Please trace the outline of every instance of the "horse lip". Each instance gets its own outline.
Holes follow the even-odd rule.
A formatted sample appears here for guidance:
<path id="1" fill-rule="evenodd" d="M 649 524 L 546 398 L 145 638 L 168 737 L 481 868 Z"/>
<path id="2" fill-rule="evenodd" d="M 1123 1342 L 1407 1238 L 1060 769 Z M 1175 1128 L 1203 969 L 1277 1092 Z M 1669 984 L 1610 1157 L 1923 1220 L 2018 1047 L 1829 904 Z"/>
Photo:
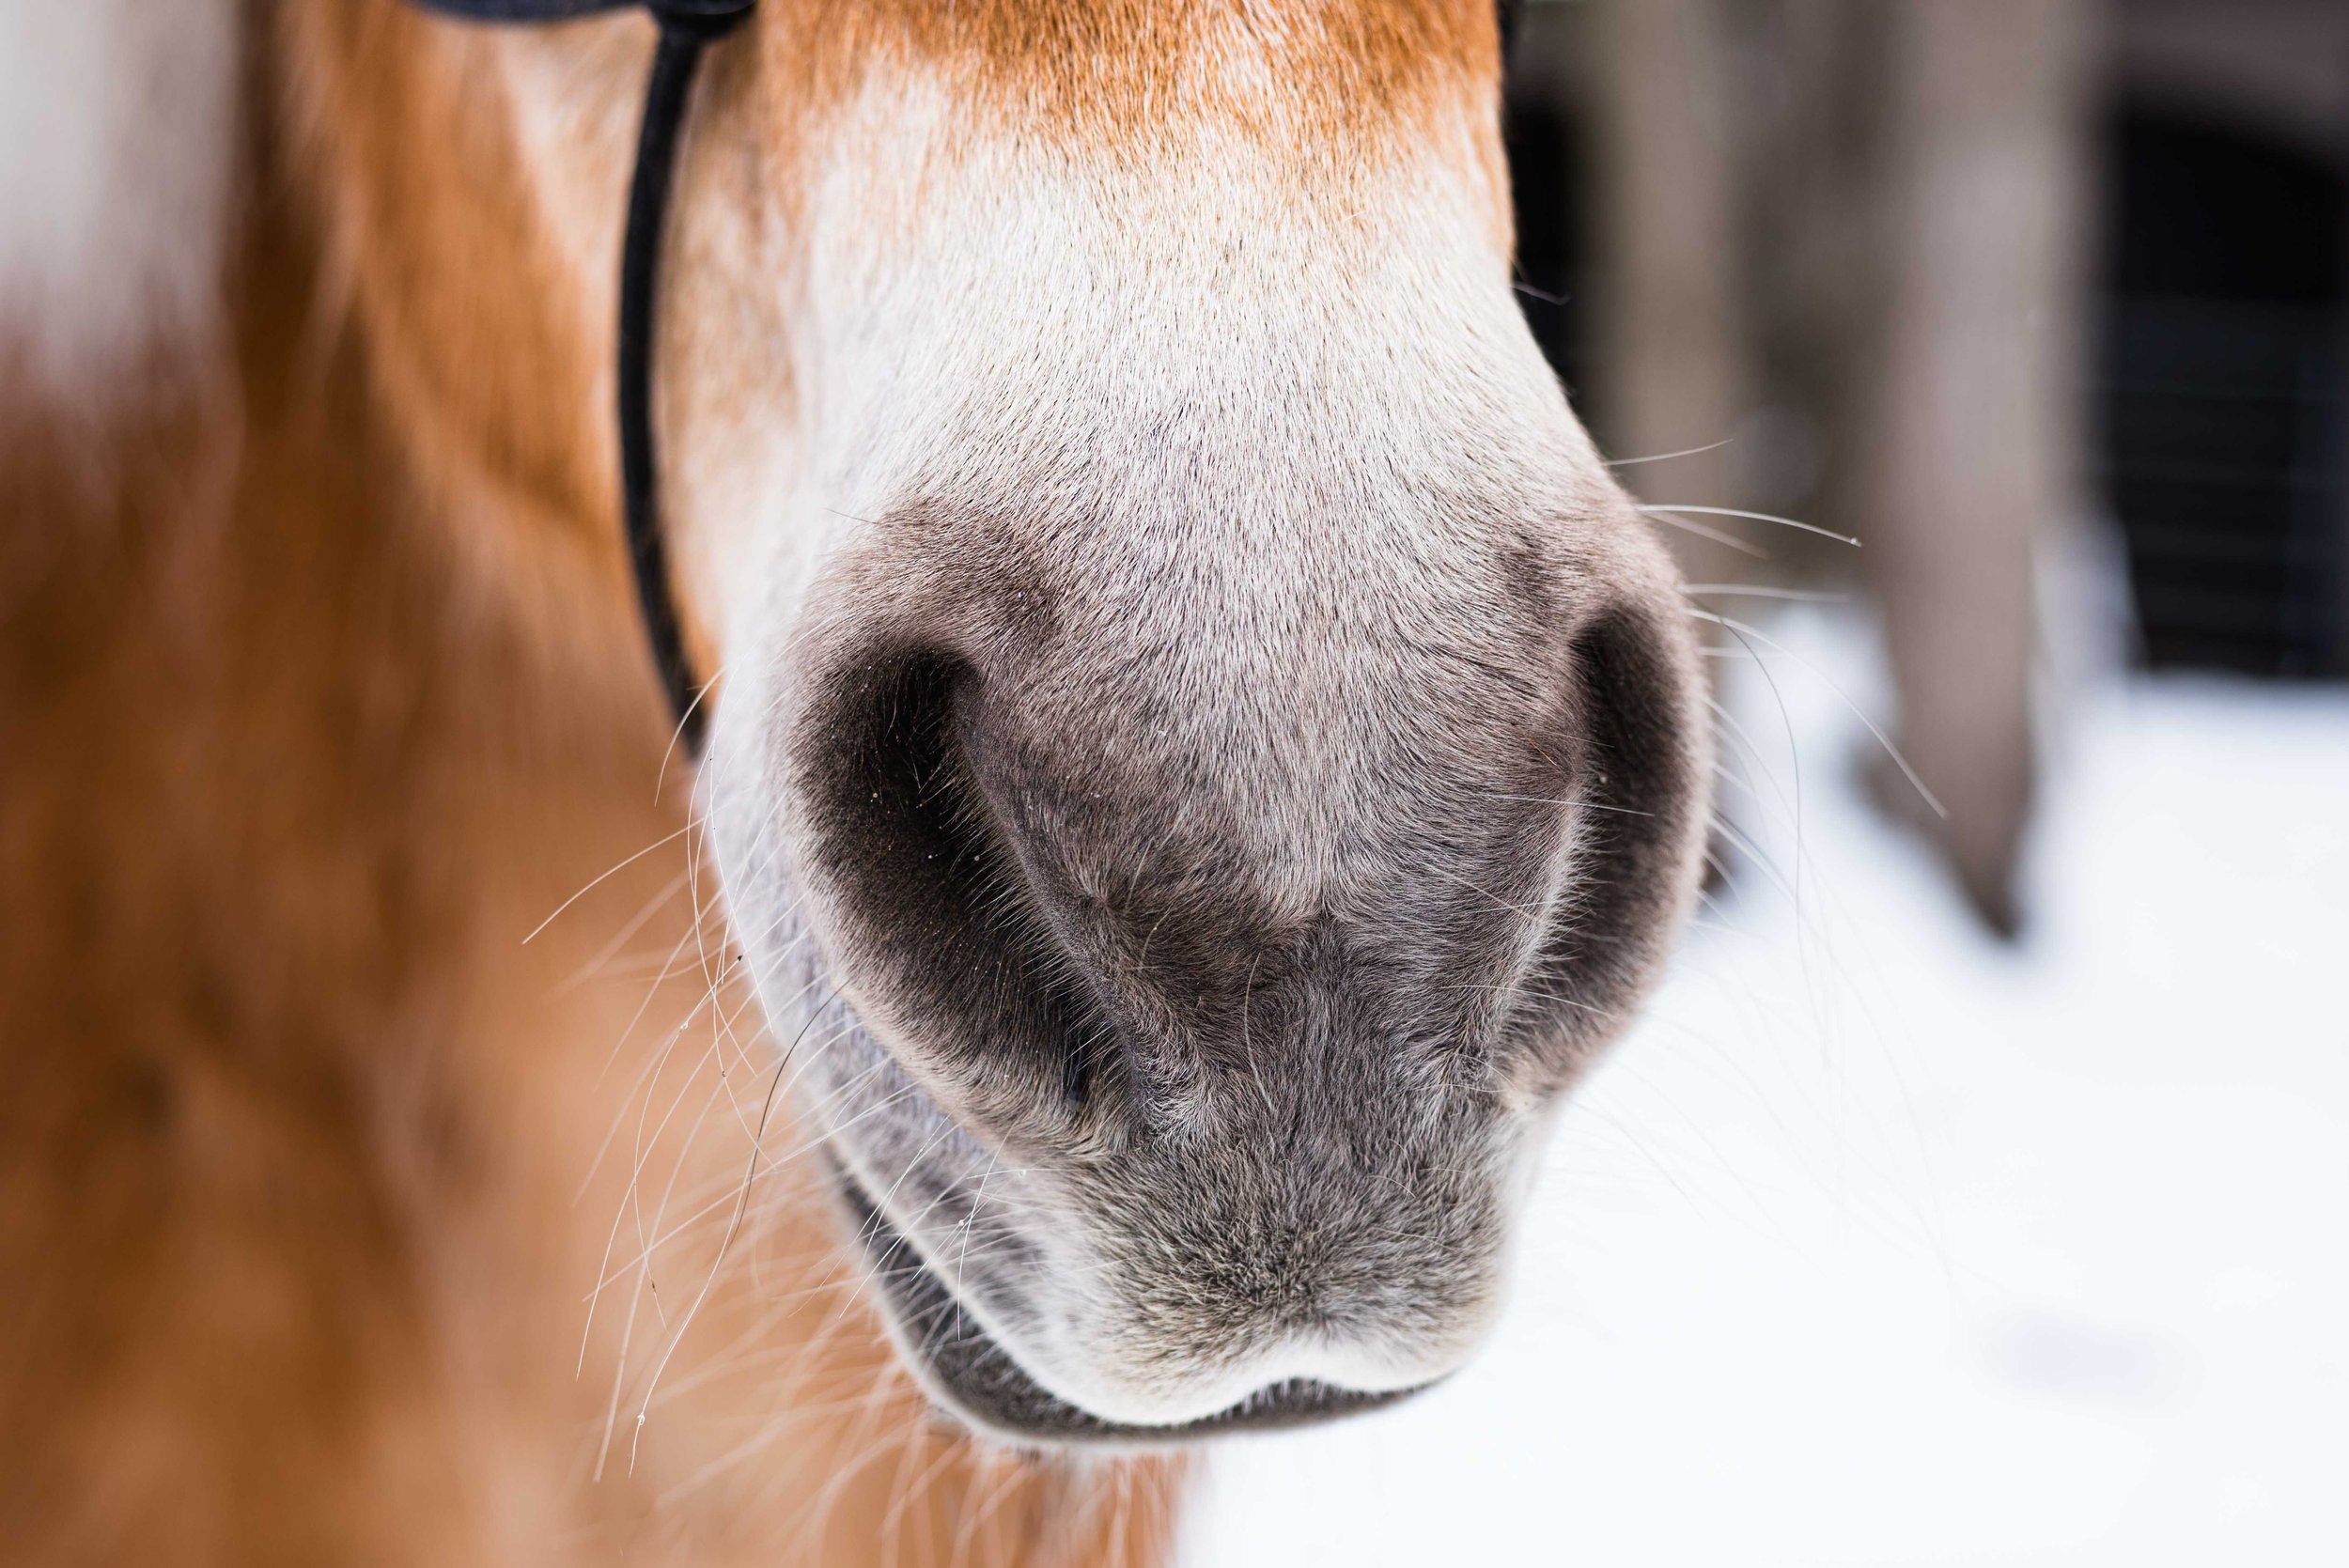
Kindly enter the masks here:
<path id="1" fill-rule="evenodd" d="M 1374 1391 L 1349 1389 L 1310 1379 L 1290 1379 L 1258 1390 L 1227 1409 L 1166 1426 L 1115 1422 L 1086 1411 L 1042 1388 L 968 1312 L 960 1312 L 954 1293 L 837 1159 L 831 1159 L 836 1187 L 880 1288 L 899 1347 L 933 1399 L 972 1426 L 1022 1446 L 1169 1447 L 1227 1433 L 1258 1433 L 1298 1428 L 1392 1405 L 1429 1386 Z M 915 1325 L 951 1323 L 951 1332 L 923 1331 Z"/>

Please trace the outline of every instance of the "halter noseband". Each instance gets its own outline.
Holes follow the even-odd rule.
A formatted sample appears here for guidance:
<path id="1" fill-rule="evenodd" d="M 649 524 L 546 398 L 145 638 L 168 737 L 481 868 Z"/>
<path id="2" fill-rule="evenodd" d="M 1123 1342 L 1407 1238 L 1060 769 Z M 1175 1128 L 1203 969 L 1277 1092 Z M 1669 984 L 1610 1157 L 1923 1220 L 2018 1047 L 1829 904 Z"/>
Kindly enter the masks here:
<path id="1" fill-rule="evenodd" d="M 621 265 L 616 358 L 616 411 L 621 457 L 625 531 L 643 619 L 656 666 L 677 718 L 678 737 L 689 756 L 699 758 L 707 734 L 707 716 L 685 646 L 660 517 L 650 398 L 657 273 L 680 126 L 703 49 L 747 20 L 757 0 L 412 0 L 424 8 L 468 20 L 496 23 L 554 23 L 643 4 L 659 26 L 659 43 L 648 79 L 630 187 Z M 1497 0 L 1504 62 L 1517 29 L 1517 0 Z"/>

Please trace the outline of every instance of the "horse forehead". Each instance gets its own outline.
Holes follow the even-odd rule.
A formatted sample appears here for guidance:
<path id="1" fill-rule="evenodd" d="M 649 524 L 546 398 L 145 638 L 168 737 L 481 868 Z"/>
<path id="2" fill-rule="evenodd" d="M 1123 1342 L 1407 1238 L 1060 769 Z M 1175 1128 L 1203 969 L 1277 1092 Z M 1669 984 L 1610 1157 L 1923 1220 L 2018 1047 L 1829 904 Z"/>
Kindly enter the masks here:
<path id="1" fill-rule="evenodd" d="M 1489 0 L 871 0 L 854 7 L 820 0 L 806 22 L 770 30 L 776 51 L 803 51 L 810 37 L 832 39 L 832 57 L 855 63 L 890 58 L 945 70 L 989 98 L 1007 119 L 1099 143 L 1142 137 L 1169 119 L 1204 117 L 1279 134 L 1294 133 L 1299 112 L 1336 127 L 1376 126 L 1467 80 L 1497 79 L 1496 30 Z M 801 54 L 795 75 L 816 63 Z"/>

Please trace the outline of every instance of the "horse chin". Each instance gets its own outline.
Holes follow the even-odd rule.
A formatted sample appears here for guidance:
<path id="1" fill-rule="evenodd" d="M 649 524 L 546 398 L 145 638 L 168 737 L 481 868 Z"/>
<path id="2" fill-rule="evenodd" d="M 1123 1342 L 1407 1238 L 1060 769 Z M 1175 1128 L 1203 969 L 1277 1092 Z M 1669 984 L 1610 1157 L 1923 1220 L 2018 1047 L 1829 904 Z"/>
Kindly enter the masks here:
<path id="1" fill-rule="evenodd" d="M 834 1185 L 863 1258 L 879 1288 L 885 1320 L 901 1355 L 933 1403 L 965 1426 L 1011 1446 L 1029 1449 L 1088 1447 L 1142 1450 L 1188 1446 L 1206 1437 L 1241 1433 L 1262 1433 L 1308 1426 L 1396 1404 L 1426 1387 L 1369 1391 L 1346 1389 L 1311 1378 L 1293 1378 L 1268 1385 L 1224 1409 L 1180 1422 L 1152 1425 L 1111 1420 L 1082 1408 L 1045 1388 L 961 1303 L 952 1288 L 880 1210 L 855 1177 L 832 1160 Z"/>

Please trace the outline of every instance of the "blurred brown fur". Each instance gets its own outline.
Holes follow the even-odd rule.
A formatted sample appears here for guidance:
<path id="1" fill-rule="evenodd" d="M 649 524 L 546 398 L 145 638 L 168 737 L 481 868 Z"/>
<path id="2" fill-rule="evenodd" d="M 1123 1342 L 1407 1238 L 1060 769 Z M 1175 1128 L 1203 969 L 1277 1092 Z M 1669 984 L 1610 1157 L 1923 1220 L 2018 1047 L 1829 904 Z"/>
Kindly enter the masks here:
<path id="1" fill-rule="evenodd" d="M 252 39 L 243 225 L 211 353 L 71 408 L 8 376 L 0 432 L 0 1538 L 10 1564 L 684 1561 L 1145 1563 L 1164 1551 L 1179 1466 L 1164 1461 L 1060 1463 L 988 1451 L 937 1425 L 888 1347 L 798 1167 L 785 1115 L 758 1121 L 773 1057 L 711 1025 L 743 1012 L 689 829 L 683 780 L 656 796 L 667 735 L 644 662 L 612 514 L 604 436 L 545 389 L 594 376 L 601 347 L 547 333 L 527 225 L 483 233 L 482 211 L 523 212 L 494 136 L 413 137 L 419 120 L 461 121 L 462 54 L 388 5 L 291 7 Z M 383 333 L 425 333 L 450 380 L 418 382 Z M 613 866 L 622 867 L 526 946 L 546 913 Z M 694 1322 L 654 1395 L 651 1364 L 690 1314 Z M 583 1353 L 585 1294 L 610 1278 Z"/>

